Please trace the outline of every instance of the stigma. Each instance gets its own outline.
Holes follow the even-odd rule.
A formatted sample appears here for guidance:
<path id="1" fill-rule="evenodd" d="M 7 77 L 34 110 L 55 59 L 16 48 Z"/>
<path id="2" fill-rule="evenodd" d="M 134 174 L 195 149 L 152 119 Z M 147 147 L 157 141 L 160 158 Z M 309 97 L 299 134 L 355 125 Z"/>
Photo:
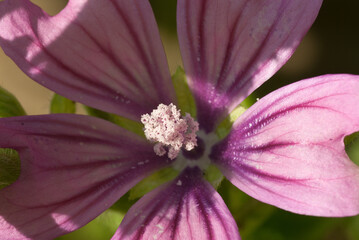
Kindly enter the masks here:
<path id="1" fill-rule="evenodd" d="M 154 152 L 160 156 L 167 154 L 170 159 L 175 159 L 178 155 L 182 148 L 188 151 L 193 150 L 197 145 L 196 133 L 199 129 L 199 124 L 193 119 L 189 113 L 186 113 L 185 116 L 181 116 L 180 110 L 177 109 L 175 105 L 171 103 L 168 105 L 161 104 L 150 114 L 145 114 L 141 116 L 141 121 L 144 125 L 144 132 L 147 139 L 152 142 L 156 143 L 154 146 Z"/>

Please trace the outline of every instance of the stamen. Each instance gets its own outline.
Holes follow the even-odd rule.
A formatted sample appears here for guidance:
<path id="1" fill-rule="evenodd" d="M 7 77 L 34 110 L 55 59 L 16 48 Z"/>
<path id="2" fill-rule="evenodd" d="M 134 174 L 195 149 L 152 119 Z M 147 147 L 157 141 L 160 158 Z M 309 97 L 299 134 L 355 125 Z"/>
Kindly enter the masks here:
<path id="1" fill-rule="evenodd" d="M 144 131 L 146 138 L 152 142 L 156 142 L 154 150 L 157 155 L 162 156 L 166 153 L 166 147 L 168 150 L 168 157 L 172 159 L 176 158 L 183 146 L 188 151 L 194 149 L 197 145 L 196 133 L 199 129 L 199 124 L 187 113 L 182 119 L 181 117 L 180 110 L 177 110 L 176 106 L 171 103 L 169 106 L 161 104 L 150 114 L 145 114 L 141 116 L 141 121 L 144 125 Z"/>

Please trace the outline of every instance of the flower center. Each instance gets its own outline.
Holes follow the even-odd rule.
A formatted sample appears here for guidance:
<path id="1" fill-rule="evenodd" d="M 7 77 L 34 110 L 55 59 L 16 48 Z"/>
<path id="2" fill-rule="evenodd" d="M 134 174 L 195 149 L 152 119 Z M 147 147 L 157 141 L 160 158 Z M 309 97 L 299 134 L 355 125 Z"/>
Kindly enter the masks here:
<path id="1" fill-rule="evenodd" d="M 169 158 L 172 159 L 176 158 L 182 148 L 188 151 L 193 150 L 197 145 L 196 133 L 199 129 L 199 125 L 188 113 L 182 118 L 180 112 L 172 103 L 168 105 L 161 104 L 150 114 L 145 114 L 141 116 L 141 121 L 144 125 L 144 132 L 147 139 L 152 142 L 156 142 L 154 148 L 154 152 L 161 157 L 167 153 Z"/>
<path id="2" fill-rule="evenodd" d="M 187 151 L 183 150 L 182 153 L 182 155 L 186 158 L 190 160 L 197 160 L 203 156 L 205 149 L 205 144 L 203 140 L 201 138 L 197 136 L 197 146 L 193 149 L 191 151 Z"/>

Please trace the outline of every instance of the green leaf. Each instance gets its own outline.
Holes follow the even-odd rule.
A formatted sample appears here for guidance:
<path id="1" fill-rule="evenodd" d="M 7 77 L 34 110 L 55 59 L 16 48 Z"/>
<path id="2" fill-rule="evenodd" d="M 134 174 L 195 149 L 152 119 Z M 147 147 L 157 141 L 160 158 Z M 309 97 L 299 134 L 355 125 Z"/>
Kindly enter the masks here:
<path id="1" fill-rule="evenodd" d="M 76 112 L 76 104 L 75 102 L 57 94 L 54 94 L 54 95 L 51 101 L 50 112 L 53 113 L 72 113 L 72 114 Z"/>
<path id="2" fill-rule="evenodd" d="M 222 173 L 215 165 L 211 164 L 206 170 L 204 177 L 216 190 L 220 185 L 224 177 Z"/>
<path id="3" fill-rule="evenodd" d="M 158 171 L 156 172 L 150 176 L 144 179 L 135 186 L 130 191 L 129 199 L 131 200 L 142 197 L 142 196 L 164 183 L 168 182 L 172 180 L 178 175 L 178 171 L 172 168 L 165 168 Z"/>
<path id="4" fill-rule="evenodd" d="M 123 219 L 125 214 L 121 212 L 112 209 L 108 209 L 92 221 L 83 227 L 75 231 L 63 236 L 56 238 L 56 240 L 75 240 L 82 239 L 91 240 L 106 239 L 110 239 L 113 235 L 117 229 L 119 225 Z"/>
<path id="5" fill-rule="evenodd" d="M 26 115 L 26 114 L 23 108 L 15 96 L 6 90 L 4 88 L 0 87 L 0 117 L 4 117 L 21 116 Z"/>
<path id="6" fill-rule="evenodd" d="M 358 141 L 359 139 L 359 132 L 356 132 L 350 135 L 346 136 L 345 136 L 344 140 L 344 144 L 347 146 L 352 144 Z"/>
<path id="7" fill-rule="evenodd" d="M 20 162 L 20 158 L 18 152 L 12 149 L 6 148 L 0 148 L 0 189 L 1 189 L 11 184 L 16 181 L 19 176 L 21 167 Z"/>
<path id="8" fill-rule="evenodd" d="M 196 116 L 196 107 L 194 99 L 192 94 L 188 86 L 186 76 L 184 70 L 180 67 L 178 67 L 175 74 L 172 77 L 172 81 L 175 89 L 176 95 L 178 101 L 178 105 L 177 105 L 180 110 L 182 115 L 185 115 L 185 113 L 189 113 L 195 120 Z"/>
<path id="9" fill-rule="evenodd" d="M 254 95 L 252 94 L 242 101 L 224 120 L 220 123 L 215 131 L 219 139 L 222 139 L 228 135 L 231 129 L 233 124 L 238 118 L 240 116 L 251 106 L 257 101 L 260 99 L 255 99 Z"/>
<path id="10" fill-rule="evenodd" d="M 109 113 L 93 108 L 86 106 L 85 105 L 85 109 L 89 115 L 97 117 L 109 121 L 118 125 L 125 129 L 126 129 L 140 136 L 145 137 L 144 135 L 143 128 L 143 124 L 117 115 Z"/>
<path id="11" fill-rule="evenodd" d="M 238 117 L 245 112 L 246 108 L 245 108 L 240 105 L 239 105 L 229 114 L 227 118 L 222 121 L 218 126 L 216 130 L 216 133 L 219 138 L 219 139 L 223 139 L 226 135 L 227 136 L 231 129 L 233 124 Z"/>
<path id="12" fill-rule="evenodd" d="M 344 140 L 345 146 L 345 150 L 348 156 L 353 162 L 359 166 L 359 132 L 356 132 L 352 134 L 345 137 Z"/>

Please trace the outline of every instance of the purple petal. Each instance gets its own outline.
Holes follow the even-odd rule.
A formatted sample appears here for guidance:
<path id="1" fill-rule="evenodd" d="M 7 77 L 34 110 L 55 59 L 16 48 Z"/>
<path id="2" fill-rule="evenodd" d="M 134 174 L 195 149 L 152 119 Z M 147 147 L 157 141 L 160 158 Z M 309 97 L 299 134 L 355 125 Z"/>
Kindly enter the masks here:
<path id="1" fill-rule="evenodd" d="M 345 136 L 359 130 L 359 76 L 347 75 L 326 75 L 295 83 L 280 89 L 270 94 L 256 103 L 236 121 L 233 130 L 225 140 L 215 147 L 212 153 L 213 158 L 228 179 L 241 190 L 259 200 L 296 213 L 324 216 L 344 216 L 355 215 L 359 213 L 359 167 L 354 164 L 345 153 L 343 140 Z"/>
<path id="2" fill-rule="evenodd" d="M 293 53 L 302 38 L 312 24 L 318 13 L 322 0 L 281 0 L 277 1 L 257 0 L 196 0 L 179 0 L 177 17 L 179 41 L 184 64 L 190 87 L 194 93 L 197 107 L 200 126 L 209 132 L 215 127 L 216 123 L 241 102 L 253 91 L 274 74 L 288 59 Z"/>
<path id="3" fill-rule="evenodd" d="M 0 239 L 8 240 L 21 239 L 50 239 L 83 226 L 110 206 L 139 181 L 148 174 L 168 164 L 166 160 L 155 155 L 151 145 L 145 140 L 106 121 L 88 116 L 58 114 L 52 115 L 6 118 L 0 119 L 0 147 L 7 148 L 13 148 L 19 151 L 22 165 L 21 174 L 18 180 L 10 186 L 0 190 Z"/>
<path id="4" fill-rule="evenodd" d="M 175 101 L 175 96 L 165 56 L 154 17 L 149 2 L 145 0 L 115 0 L 107 1 L 85 0 L 70 0 L 66 8 L 54 17 L 49 16 L 28 0 L 7 0 L 0 3 L 0 45 L 8 56 L 28 75 L 33 79 L 44 86 L 68 98 L 99 109 L 121 115 L 139 121 L 141 114 L 150 112 L 161 103 L 168 104 Z"/>
<path id="5" fill-rule="evenodd" d="M 220 196 L 209 183 L 203 180 L 201 171 L 197 168 L 187 168 L 179 177 L 170 184 L 158 188 L 147 194 L 132 207 L 127 214 L 112 239 L 119 239 L 123 240 L 132 239 L 161 239 L 165 240 L 170 239 L 193 239 L 210 240 L 214 239 L 221 240 L 235 240 L 240 238 L 236 224 L 225 204 Z"/>

